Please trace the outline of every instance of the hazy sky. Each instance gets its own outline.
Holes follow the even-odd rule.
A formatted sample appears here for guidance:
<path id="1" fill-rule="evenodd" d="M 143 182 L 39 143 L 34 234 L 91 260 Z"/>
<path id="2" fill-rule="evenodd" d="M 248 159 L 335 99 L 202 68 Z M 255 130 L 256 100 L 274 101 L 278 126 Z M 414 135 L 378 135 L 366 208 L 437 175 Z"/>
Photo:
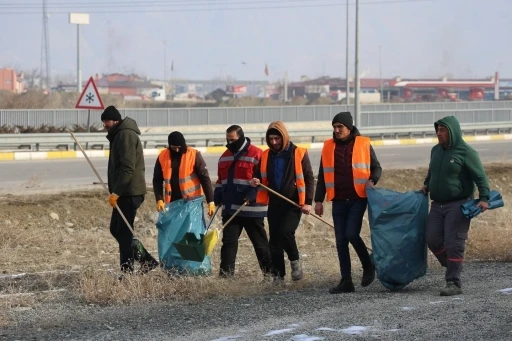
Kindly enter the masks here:
<path id="1" fill-rule="evenodd" d="M 265 79 L 264 68 L 267 62 L 270 73 L 269 80 L 276 80 L 288 69 L 290 78 L 296 80 L 301 75 L 312 77 L 324 75 L 345 77 L 345 42 L 346 2 L 342 0 L 183 0 L 48 0 L 51 67 L 53 74 L 76 73 L 76 25 L 69 24 L 68 12 L 90 12 L 90 25 L 81 27 L 81 47 L 82 72 L 84 80 L 95 73 L 122 72 L 134 72 L 154 78 L 164 78 L 164 40 L 167 40 L 167 64 L 170 76 L 171 59 L 174 63 L 173 77 L 200 79 L 231 75 L 238 79 Z M 447 73 L 460 77 L 488 77 L 498 69 L 502 76 L 512 77 L 511 46 L 509 38 L 512 27 L 512 0 L 360 0 L 360 69 L 366 77 L 379 77 L 379 61 L 378 46 L 382 45 L 382 72 L 384 77 L 439 77 Z M 42 0 L 0 0 L 0 65 L 27 69 L 40 67 L 42 25 Z M 350 7 L 350 73 L 353 74 L 355 21 L 355 6 Z M 242 7 L 257 7 L 256 9 L 228 10 Z M 277 6 L 286 8 L 268 9 Z"/>

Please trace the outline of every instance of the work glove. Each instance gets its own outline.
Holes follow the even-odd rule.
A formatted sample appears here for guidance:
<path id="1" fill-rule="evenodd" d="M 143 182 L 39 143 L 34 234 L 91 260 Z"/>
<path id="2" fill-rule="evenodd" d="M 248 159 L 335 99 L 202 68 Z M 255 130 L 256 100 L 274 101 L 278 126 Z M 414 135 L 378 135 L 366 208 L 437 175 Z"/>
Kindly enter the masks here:
<path id="1" fill-rule="evenodd" d="M 208 214 L 209 218 L 213 218 L 212 217 L 215 211 L 215 206 L 214 202 L 210 202 L 208 205 Z"/>
<path id="2" fill-rule="evenodd" d="M 162 212 L 165 211 L 165 205 L 163 201 L 164 200 L 158 200 L 157 205 L 157 210 L 158 212 Z"/>
<path id="3" fill-rule="evenodd" d="M 115 208 L 117 204 L 117 201 L 119 197 L 117 194 L 113 193 L 111 194 L 110 195 L 108 199 L 110 205 Z"/>

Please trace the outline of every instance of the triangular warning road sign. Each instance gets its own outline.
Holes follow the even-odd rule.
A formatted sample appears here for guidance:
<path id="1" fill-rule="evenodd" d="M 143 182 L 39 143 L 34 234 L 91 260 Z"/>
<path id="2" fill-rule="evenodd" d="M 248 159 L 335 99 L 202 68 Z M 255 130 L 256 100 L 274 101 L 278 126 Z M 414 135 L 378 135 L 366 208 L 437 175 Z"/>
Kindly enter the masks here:
<path id="1" fill-rule="evenodd" d="M 104 106 L 96 86 L 92 77 L 90 77 L 79 98 L 74 108 L 81 109 L 104 109 Z"/>

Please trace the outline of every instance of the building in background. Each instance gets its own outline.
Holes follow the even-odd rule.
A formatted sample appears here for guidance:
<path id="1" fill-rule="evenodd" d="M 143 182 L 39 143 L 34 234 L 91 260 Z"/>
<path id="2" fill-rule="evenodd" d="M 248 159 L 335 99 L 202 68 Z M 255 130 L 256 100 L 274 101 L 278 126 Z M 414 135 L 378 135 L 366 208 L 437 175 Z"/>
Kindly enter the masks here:
<path id="1" fill-rule="evenodd" d="M 11 68 L 0 68 L 0 90 L 11 91 L 9 92 L 20 93 L 24 92 L 24 73 L 17 74 L 15 70 Z"/>

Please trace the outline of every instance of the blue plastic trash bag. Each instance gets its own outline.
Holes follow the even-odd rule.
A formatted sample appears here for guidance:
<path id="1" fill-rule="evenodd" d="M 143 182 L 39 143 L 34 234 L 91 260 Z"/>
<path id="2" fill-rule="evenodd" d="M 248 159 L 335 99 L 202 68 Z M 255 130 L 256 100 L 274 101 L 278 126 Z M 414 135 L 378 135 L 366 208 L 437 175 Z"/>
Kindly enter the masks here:
<path id="1" fill-rule="evenodd" d="M 205 224 L 203 216 L 203 198 L 202 196 L 189 201 L 182 199 L 166 204 L 166 212 L 160 212 L 156 226 L 158 230 L 158 252 L 160 261 L 164 269 L 178 275 L 211 275 L 211 259 L 207 255 L 202 262 L 197 262 L 183 259 L 173 244 L 175 242 L 179 242 L 184 236 L 188 232 L 194 233 L 199 240 L 200 234 L 204 234 L 205 230 Z"/>
<path id="2" fill-rule="evenodd" d="M 393 290 L 402 289 L 414 280 L 426 275 L 427 267 L 427 248 L 425 236 L 427 223 L 428 209 L 428 198 L 420 191 L 410 191 L 403 193 L 381 188 L 371 189 L 367 189 L 369 221 L 372 245 L 372 253 L 378 279 L 387 288 Z"/>
<path id="3" fill-rule="evenodd" d="M 465 217 L 470 219 L 475 217 L 481 213 L 481 208 L 476 206 L 479 202 L 479 199 L 476 199 L 469 201 L 461 206 L 461 210 Z M 504 206 L 504 202 L 501 195 L 498 191 L 491 190 L 489 195 L 489 199 L 488 204 L 489 205 L 488 209 L 495 209 Z"/>

